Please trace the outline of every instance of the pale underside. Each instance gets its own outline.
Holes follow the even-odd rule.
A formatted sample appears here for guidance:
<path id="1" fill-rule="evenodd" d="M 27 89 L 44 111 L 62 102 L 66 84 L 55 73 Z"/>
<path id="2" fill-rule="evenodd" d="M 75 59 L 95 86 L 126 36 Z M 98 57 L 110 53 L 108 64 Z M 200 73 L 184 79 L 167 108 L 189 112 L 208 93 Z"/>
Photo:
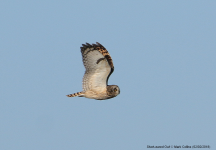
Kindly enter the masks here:
<path id="1" fill-rule="evenodd" d="M 84 51 L 83 56 L 83 63 L 86 69 L 83 79 L 83 92 L 85 92 L 85 97 L 97 99 L 96 97 L 106 96 L 107 86 L 107 78 L 110 72 L 111 72 L 111 68 L 107 60 L 98 50 L 94 50 L 93 48 L 88 48 Z"/>

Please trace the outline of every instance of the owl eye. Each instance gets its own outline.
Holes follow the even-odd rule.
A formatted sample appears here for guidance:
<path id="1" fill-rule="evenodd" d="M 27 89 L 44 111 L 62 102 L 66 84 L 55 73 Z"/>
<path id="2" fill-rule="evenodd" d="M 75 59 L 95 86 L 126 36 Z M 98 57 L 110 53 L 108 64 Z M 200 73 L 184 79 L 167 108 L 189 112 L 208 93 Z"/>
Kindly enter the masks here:
<path id="1" fill-rule="evenodd" d="M 114 88 L 114 92 L 118 91 L 116 90 L 118 89 Z"/>

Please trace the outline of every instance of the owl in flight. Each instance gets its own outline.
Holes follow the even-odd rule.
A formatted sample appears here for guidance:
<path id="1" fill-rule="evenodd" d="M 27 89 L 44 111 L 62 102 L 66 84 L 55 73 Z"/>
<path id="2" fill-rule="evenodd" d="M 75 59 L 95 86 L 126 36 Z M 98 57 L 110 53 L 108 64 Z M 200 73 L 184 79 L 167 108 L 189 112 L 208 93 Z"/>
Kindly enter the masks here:
<path id="1" fill-rule="evenodd" d="M 83 86 L 83 91 L 72 94 L 66 95 L 69 97 L 76 97 L 76 96 L 89 98 L 91 99 L 102 100 L 109 99 L 115 97 L 119 94 L 120 94 L 120 90 L 118 86 L 116 85 L 108 85 L 108 80 L 110 76 L 113 72 L 114 71 L 114 67 L 112 59 L 106 48 L 101 45 L 100 43 L 96 42 L 96 44 L 92 44 L 92 45 L 88 43 L 84 44 L 82 44 L 81 50 L 83 63 L 85 67 L 86 70 L 83 79 L 82 88 Z"/>

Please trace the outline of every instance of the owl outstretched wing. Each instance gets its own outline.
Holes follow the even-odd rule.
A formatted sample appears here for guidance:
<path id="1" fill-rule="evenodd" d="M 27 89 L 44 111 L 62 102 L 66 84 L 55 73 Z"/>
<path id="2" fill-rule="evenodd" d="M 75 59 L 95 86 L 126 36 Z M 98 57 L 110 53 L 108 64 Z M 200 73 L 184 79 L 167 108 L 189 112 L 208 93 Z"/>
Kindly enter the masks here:
<path id="1" fill-rule="evenodd" d="M 81 50 L 83 62 L 84 65 L 86 70 L 83 79 L 83 91 L 92 90 L 98 92 L 106 90 L 106 89 L 108 82 L 109 77 L 112 73 L 114 71 L 114 67 L 112 59 L 109 53 L 108 52 L 100 43 L 96 42 L 96 44 L 92 44 L 92 45 L 88 43 L 84 44 L 82 44 Z"/>

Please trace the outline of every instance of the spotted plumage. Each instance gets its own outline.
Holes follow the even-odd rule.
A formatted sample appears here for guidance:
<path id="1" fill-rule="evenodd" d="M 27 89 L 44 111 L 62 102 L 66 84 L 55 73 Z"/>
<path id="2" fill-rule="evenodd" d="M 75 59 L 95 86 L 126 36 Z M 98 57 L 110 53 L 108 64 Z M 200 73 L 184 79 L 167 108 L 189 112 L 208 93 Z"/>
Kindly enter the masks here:
<path id="1" fill-rule="evenodd" d="M 86 70 L 83 79 L 83 91 L 72 94 L 66 95 L 69 97 L 74 97 L 76 96 L 89 98 L 99 100 L 103 100 L 112 98 L 120 94 L 120 90 L 118 86 L 116 85 L 108 85 L 108 80 L 110 76 L 113 72 L 114 71 L 114 67 L 112 59 L 110 55 L 104 46 L 103 47 L 100 43 L 96 42 L 96 44 L 92 44 L 86 43 L 87 44 L 82 44 L 81 50 L 83 63 L 85 67 Z"/>

